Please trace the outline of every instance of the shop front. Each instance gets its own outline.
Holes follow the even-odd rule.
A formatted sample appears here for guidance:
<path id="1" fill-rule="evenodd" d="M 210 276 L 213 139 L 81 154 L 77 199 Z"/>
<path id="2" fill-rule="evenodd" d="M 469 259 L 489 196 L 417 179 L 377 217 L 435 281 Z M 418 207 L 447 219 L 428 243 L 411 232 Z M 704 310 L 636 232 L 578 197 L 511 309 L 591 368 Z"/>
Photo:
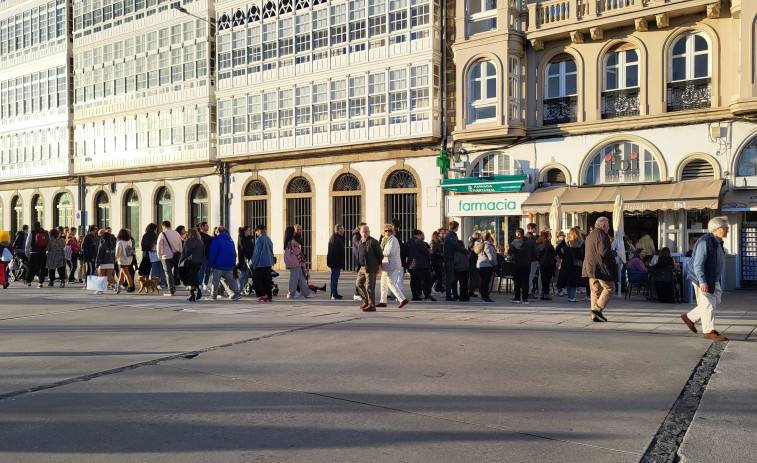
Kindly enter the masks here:
<path id="1" fill-rule="evenodd" d="M 741 287 L 757 288 L 757 190 L 753 189 L 730 190 L 723 196 L 722 211 L 729 215 L 729 221 L 739 225 L 737 229 L 739 234 L 737 238 L 739 252 L 738 256 L 739 262 Z"/>
<path id="2" fill-rule="evenodd" d="M 461 225 L 458 235 L 460 239 L 467 243 L 467 238 L 476 232 L 489 231 L 495 239 L 495 245 L 504 245 L 514 238 L 515 229 L 521 226 L 521 210 L 524 200 L 528 197 L 528 193 L 521 192 L 526 176 L 521 175 L 474 178 L 445 179 L 441 186 L 444 190 L 456 193 L 445 197 L 445 207 L 446 215 L 452 219 L 459 221 Z"/>

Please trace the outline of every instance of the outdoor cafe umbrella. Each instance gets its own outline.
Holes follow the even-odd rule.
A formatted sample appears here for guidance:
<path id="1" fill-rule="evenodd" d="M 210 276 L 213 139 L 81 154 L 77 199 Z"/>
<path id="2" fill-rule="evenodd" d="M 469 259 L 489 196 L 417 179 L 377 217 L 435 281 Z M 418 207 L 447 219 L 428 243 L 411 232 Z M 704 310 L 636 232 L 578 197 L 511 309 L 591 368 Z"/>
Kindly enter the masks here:
<path id="1" fill-rule="evenodd" d="M 549 216 L 549 225 L 552 232 L 552 243 L 555 247 L 557 243 L 557 235 L 562 227 L 562 220 L 561 205 L 558 197 L 555 196 L 550 209 Z"/>
<path id="2" fill-rule="evenodd" d="M 626 263 L 626 255 L 624 235 L 623 202 L 622 194 L 618 194 L 615 200 L 612 213 L 612 220 L 614 232 L 614 240 L 612 244 L 612 249 L 615 250 L 619 259 L 618 268 L 618 288 L 620 288 L 622 284 L 621 277 L 621 271 L 622 265 Z"/>

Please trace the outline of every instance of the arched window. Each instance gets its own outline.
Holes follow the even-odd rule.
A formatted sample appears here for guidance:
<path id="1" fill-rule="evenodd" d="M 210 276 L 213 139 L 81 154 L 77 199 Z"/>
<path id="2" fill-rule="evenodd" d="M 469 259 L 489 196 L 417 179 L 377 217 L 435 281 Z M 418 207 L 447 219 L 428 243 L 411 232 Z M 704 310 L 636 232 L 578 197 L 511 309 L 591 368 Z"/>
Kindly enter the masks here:
<path id="1" fill-rule="evenodd" d="M 11 232 L 14 238 L 18 230 L 21 230 L 23 223 L 23 199 L 19 196 L 14 196 L 11 201 L 10 205 L 11 211 Z"/>
<path id="2" fill-rule="evenodd" d="M 258 6 L 253 6 L 249 9 L 248 16 L 248 22 L 256 22 L 260 20 L 260 12 Z"/>
<path id="3" fill-rule="evenodd" d="M 69 227 L 74 227 L 74 205 L 73 196 L 67 192 L 56 195 L 54 202 L 54 223 L 58 226 Z"/>
<path id="4" fill-rule="evenodd" d="M 238 9 L 235 13 L 233 19 L 232 26 L 234 27 L 241 26 L 245 24 L 246 17 L 242 10 Z"/>
<path id="5" fill-rule="evenodd" d="M 136 189 L 130 189 L 125 193 L 123 209 L 124 213 L 123 222 L 123 228 L 129 230 L 133 237 L 139 237 L 139 197 Z"/>
<path id="6" fill-rule="evenodd" d="M 307 0 L 297 0 L 296 3 L 296 10 L 298 10 L 309 7 L 309 1 Z"/>
<path id="7" fill-rule="evenodd" d="M 263 12 L 263 17 L 264 19 L 268 18 L 271 18 L 276 16 L 276 6 L 274 2 L 270 1 L 269 1 L 265 4 Z"/>
<path id="8" fill-rule="evenodd" d="M 673 44 L 670 50 L 668 82 L 667 86 L 668 94 L 668 111 L 675 111 L 707 108 L 711 107 L 711 62 L 709 50 L 710 48 L 707 36 L 701 33 L 689 33 L 681 36 Z"/>
<path id="9" fill-rule="evenodd" d="M 32 223 L 36 222 L 38 221 L 44 228 L 44 208 L 43 199 L 41 195 L 37 194 L 32 197 L 31 206 L 32 204 Z"/>
<path id="10" fill-rule="evenodd" d="M 507 154 L 503 153 L 490 153 L 482 157 L 471 167 L 470 177 L 481 177 L 505 175 L 522 175 L 523 171 L 519 162 Z"/>
<path id="11" fill-rule="evenodd" d="M 109 199 L 108 195 L 103 190 L 97 193 L 95 200 L 95 214 L 96 224 L 99 229 L 104 229 L 110 227 L 110 220 Z"/>
<path id="12" fill-rule="evenodd" d="M 557 168 L 553 168 L 545 172 L 542 178 L 542 183 L 546 183 L 550 185 L 559 185 L 567 183 L 565 173 L 561 169 Z"/>
<path id="13" fill-rule="evenodd" d="M 306 259 L 310 260 L 314 257 L 312 253 L 312 208 L 313 194 L 311 185 L 308 179 L 302 176 L 297 176 L 290 180 L 286 188 L 285 199 L 286 197 L 286 222 L 285 226 L 293 226 L 297 224 L 301 225 L 303 230 L 303 240 L 304 244 L 303 249 Z"/>
<path id="14" fill-rule="evenodd" d="M 545 72 L 544 96 L 543 109 L 544 107 L 543 124 L 548 125 L 571 122 L 575 122 L 577 118 L 577 67 L 575 59 L 570 54 L 560 54 L 552 59 L 547 66 Z"/>
<path id="15" fill-rule="evenodd" d="M 690 161 L 684 166 L 681 172 L 681 180 L 708 179 L 715 178 L 715 170 L 712 164 L 706 160 L 697 158 Z"/>
<path id="16" fill-rule="evenodd" d="M 162 222 L 166 221 L 173 222 L 172 205 L 172 194 L 168 187 L 163 186 L 157 191 L 155 199 L 155 212 L 156 222 L 159 226 Z"/>
<path id="17" fill-rule="evenodd" d="M 190 218 L 188 226 L 193 226 L 200 223 L 208 221 L 208 196 L 207 191 L 203 185 L 199 184 L 193 187 L 190 193 L 189 201 L 190 205 Z"/>
<path id="18" fill-rule="evenodd" d="M 486 60 L 475 62 L 471 67 L 468 74 L 468 123 L 491 121 L 496 120 L 497 108 L 497 77 L 496 66 L 492 61 Z"/>
<path id="19" fill-rule="evenodd" d="M 343 225 L 346 231 L 354 230 L 362 220 L 362 186 L 360 180 L 353 173 L 343 173 L 337 177 L 334 183 L 332 194 L 333 202 L 333 218 L 334 224 L 339 224 Z M 344 264 L 346 270 L 350 271 L 354 270 L 352 254 L 352 243 L 350 239 L 345 239 L 345 257 Z"/>
<path id="20" fill-rule="evenodd" d="M 657 158 L 649 148 L 637 142 L 627 141 L 622 141 L 609 144 L 597 150 L 586 166 L 584 185 L 595 185 L 613 183 L 632 183 L 660 181 L 660 167 Z"/>
<path id="21" fill-rule="evenodd" d="M 757 175 L 757 136 L 749 142 L 743 150 L 738 160 L 736 174 L 738 176 L 753 176 Z"/>
<path id="22" fill-rule="evenodd" d="M 468 0 L 467 4 L 468 14 L 468 33 L 469 35 L 496 30 L 497 26 L 496 22 L 497 10 L 497 0 Z"/>
<path id="23" fill-rule="evenodd" d="M 385 186 L 385 222 L 389 222 L 393 219 L 399 220 L 400 224 L 399 236 L 403 242 L 407 242 L 411 237 L 412 230 L 417 228 L 418 224 L 418 205 L 419 189 L 415 178 L 413 174 L 405 169 L 392 172 L 388 177 Z"/>
<path id="24" fill-rule="evenodd" d="M 223 14 L 218 21 L 218 26 L 217 24 L 218 31 L 229 29 L 230 25 L 230 19 L 228 15 L 227 14 Z"/>
<path id="25" fill-rule="evenodd" d="M 640 106 L 639 92 L 640 72 L 640 58 L 638 49 L 634 45 L 627 43 L 622 43 L 612 48 L 603 58 L 602 119 L 638 115 Z"/>
<path id="26" fill-rule="evenodd" d="M 292 12 L 292 0 L 280 0 L 279 7 L 279 15 Z"/>
<path id="27" fill-rule="evenodd" d="M 260 180 L 256 179 L 249 182 L 244 191 L 243 198 L 243 207 L 244 211 L 243 224 L 249 225 L 254 227 L 260 225 L 268 226 L 268 192 L 264 183 Z"/>

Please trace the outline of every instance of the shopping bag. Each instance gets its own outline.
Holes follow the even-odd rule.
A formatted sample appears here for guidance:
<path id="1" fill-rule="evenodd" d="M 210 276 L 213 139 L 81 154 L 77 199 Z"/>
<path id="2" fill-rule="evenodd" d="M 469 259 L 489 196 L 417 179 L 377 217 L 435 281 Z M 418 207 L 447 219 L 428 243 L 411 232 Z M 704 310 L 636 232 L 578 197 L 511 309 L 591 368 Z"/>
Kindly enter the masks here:
<path id="1" fill-rule="evenodd" d="M 7 268 L 8 272 L 14 272 L 17 268 L 18 264 L 17 264 L 16 260 L 11 260 Z"/>
<path id="2" fill-rule="evenodd" d="M 0 259 L 4 262 L 9 262 L 13 260 L 13 257 L 10 251 L 6 248 L 4 248 L 2 252 L 2 255 Z"/>
<path id="3" fill-rule="evenodd" d="M 101 276 L 87 276 L 87 282 L 86 289 L 91 290 L 97 292 L 104 292 L 106 289 L 107 281 L 107 277 Z"/>

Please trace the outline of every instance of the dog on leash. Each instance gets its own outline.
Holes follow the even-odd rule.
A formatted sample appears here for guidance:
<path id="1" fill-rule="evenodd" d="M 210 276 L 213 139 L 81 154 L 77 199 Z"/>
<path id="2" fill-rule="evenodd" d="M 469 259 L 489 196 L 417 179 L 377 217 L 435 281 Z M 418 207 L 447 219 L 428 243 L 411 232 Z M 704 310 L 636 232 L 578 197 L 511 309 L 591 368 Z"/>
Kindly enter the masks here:
<path id="1" fill-rule="evenodd" d="M 158 293 L 158 285 L 160 280 L 157 276 L 151 279 L 147 276 L 139 276 L 137 280 L 138 280 L 140 284 L 140 289 L 139 287 L 138 293 L 142 293 L 144 289 L 146 294 L 151 292 Z"/>

